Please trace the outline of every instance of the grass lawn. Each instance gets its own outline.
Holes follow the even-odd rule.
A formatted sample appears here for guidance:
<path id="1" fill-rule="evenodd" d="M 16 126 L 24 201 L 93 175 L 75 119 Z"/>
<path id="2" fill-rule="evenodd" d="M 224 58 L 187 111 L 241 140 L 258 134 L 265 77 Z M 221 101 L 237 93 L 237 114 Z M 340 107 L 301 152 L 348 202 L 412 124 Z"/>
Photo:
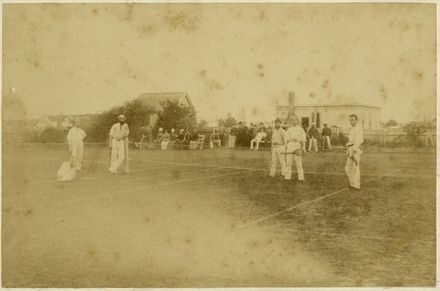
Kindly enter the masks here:
<path id="1" fill-rule="evenodd" d="M 26 146 L 18 148 L 4 148 L 3 158 L 2 277 L 4 287 L 151 287 L 360 286 L 435 286 L 436 183 L 435 153 L 364 153 L 361 165 L 362 191 L 349 190 L 344 172 L 345 157 L 342 152 L 323 152 L 304 156 L 303 163 L 306 174 L 306 183 L 267 177 L 270 152 L 220 149 L 193 151 L 130 151 L 130 174 L 112 176 L 108 172 L 109 149 L 86 146 L 83 168 L 77 180 L 66 183 L 56 182 L 55 177 L 57 169 L 66 158 L 66 149 L 59 147 Z"/>

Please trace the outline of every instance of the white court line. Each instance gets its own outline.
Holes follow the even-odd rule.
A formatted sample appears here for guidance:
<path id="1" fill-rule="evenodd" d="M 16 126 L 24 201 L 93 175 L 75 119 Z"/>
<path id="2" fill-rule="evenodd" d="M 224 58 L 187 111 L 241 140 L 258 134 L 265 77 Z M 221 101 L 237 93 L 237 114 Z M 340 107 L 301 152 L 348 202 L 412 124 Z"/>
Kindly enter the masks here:
<path id="1" fill-rule="evenodd" d="M 193 163 L 170 162 L 165 161 L 149 160 L 148 161 L 144 160 L 137 160 L 137 161 L 141 162 L 150 163 L 148 162 L 154 163 L 174 165 L 195 166 L 199 166 L 216 168 L 233 169 L 240 170 L 261 171 L 265 171 L 269 172 L 269 168 L 263 168 L 243 167 L 227 166 L 207 164 Z M 310 174 L 337 175 L 341 175 L 345 176 L 348 175 L 344 172 L 326 172 L 308 171 L 303 172 L 306 174 Z M 385 175 L 381 175 L 365 174 L 366 175 L 362 175 L 362 177 L 382 177 Z M 386 174 L 386 176 L 399 177 L 413 177 L 413 175 L 409 175 L 409 173 L 407 176 L 404 174 L 400 176 L 394 176 Z M 277 172 L 282 172 L 278 168 Z M 297 173 L 296 171 L 292 171 L 292 173 Z M 435 179 L 435 177 L 431 178 Z"/>
<path id="2" fill-rule="evenodd" d="M 172 172 L 168 172 L 163 174 L 151 176 L 131 176 L 128 174 L 124 175 L 124 180 L 119 180 L 119 178 L 116 182 L 110 183 L 106 183 L 105 186 L 119 186 L 121 181 L 126 182 L 131 182 L 129 183 L 135 182 L 139 180 L 143 180 L 147 182 L 151 182 L 157 178 L 171 176 L 174 174 Z M 59 184 L 56 185 L 61 185 L 65 183 L 64 185 L 69 185 L 66 190 L 74 190 L 85 189 L 91 187 L 95 187 L 97 184 L 87 184 L 85 185 L 81 184 L 79 185 L 71 183 L 75 181 L 65 182 L 59 182 L 54 178 L 53 181 Z M 29 192 L 24 192 L 28 195 L 34 197 L 42 195 L 50 194 L 54 194 L 64 190 L 58 190 L 47 191 Z M 207 169 L 205 170 L 196 170 L 184 172 L 183 175 L 188 173 L 192 174 L 196 174 L 214 171 L 211 169 Z M 150 169 L 153 170 L 162 169 L 166 169 L 170 167 L 159 167 L 161 168 Z M 138 171 L 135 173 L 140 173 L 145 171 Z M 110 176 L 110 173 L 107 175 Z M 132 173 L 134 172 L 129 172 Z M 97 179 L 92 179 L 95 180 Z"/>
<path id="3" fill-rule="evenodd" d="M 169 167 L 165 166 L 159 166 L 161 167 L 156 167 L 142 170 L 134 171 L 130 171 L 127 175 L 134 173 L 145 173 L 162 169 L 169 169 Z M 32 183 L 34 181 L 57 181 L 56 175 L 51 178 L 44 178 L 32 179 Z M 76 180 L 87 179 L 98 179 L 94 177 L 81 177 L 76 179 Z M 79 173 L 87 173 L 88 171 L 88 170 L 83 168 Z M 110 175 L 106 168 L 106 173 L 108 173 Z M 132 176 L 135 177 L 139 177 L 137 176 Z M 99 169 L 102 170 L 104 169 Z"/>
<path id="4" fill-rule="evenodd" d="M 99 178 L 93 177 L 81 177 L 77 178 L 73 181 L 67 182 L 61 182 L 57 180 L 56 175 L 52 178 L 33 179 L 32 182 L 46 182 L 50 181 L 58 183 L 59 185 L 63 184 L 68 185 L 72 185 L 68 187 L 71 188 L 82 188 L 90 185 L 75 184 L 71 183 L 77 180 L 96 180 Z M 170 167 L 156 167 L 154 168 L 148 169 L 140 171 L 132 171 L 129 173 L 146 173 L 150 171 L 154 171 L 162 169 L 166 169 Z M 37 191 L 39 192 L 27 193 L 29 194 L 33 194 L 37 195 L 45 193 L 50 193 L 53 191 Z M 142 178 L 138 176 L 137 176 L 128 176 L 131 178 Z M 81 172 L 87 172 L 87 170 L 81 170 Z M 115 183 L 109 183 L 108 185 L 117 184 Z M 108 173 L 108 176 L 110 176 L 110 173 Z"/>
<path id="5" fill-rule="evenodd" d="M 229 169 L 240 170 L 261 171 L 265 171 L 269 172 L 269 168 L 240 167 L 232 166 L 217 165 L 198 163 L 190 163 L 176 162 L 166 161 L 148 160 L 144 160 L 138 159 L 134 160 L 130 159 L 130 162 L 156 163 L 160 164 L 184 166 L 208 167 L 215 168 Z M 325 172 L 309 171 L 305 171 L 304 174 L 329 175 L 340 175 L 344 176 L 347 174 L 344 172 Z M 407 174 L 391 175 L 385 174 L 389 177 L 404 178 L 411 178 L 416 176 L 411 174 Z M 362 175 L 362 177 L 384 177 L 381 175 L 367 173 Z M 431 177 L 421 176 L 417 176 L 417 179 L 436 179 L 435 175 Z M 46 160 L 61 161 L 60 159 L 50 158 L 33 158 L 40 160 Z M 99 161 L 83 160 L 84 162 L 99 163 L 108 163 L 108 161 Z M 142 171 L 131 171 L 131 173 L 140 172 L 144 172 Z M 277 173 L 281 172 L 281 170 L 277 169 Z M 296 171 L 292 171 L 292 173 L 297 173 Z M 364 161 L 367 159 L 363 159 Z"/>
<path id="6" fill-rule="evenodd" d="M 143 190 L 150 189 L 158 187 L 178 184 L 198 181 L 212 179 L 229 176 L 238 174 L 242 174 L 247 173 L 242 171 L 237 171 L 230 173 L 208 176 L 202 177 L 175 181 L 164 183 L 154 185 L 144 186 L 140 187 L 140 186 L 130 188 L 120 189 L 116 191 L 104 193 L 99 195 L 95 195 L 89 196 L 83 198 L 60 201 L 60 203 L 55 203 L 58 205 L 63 205 L 82 201 L 89 200 L 100 197 L 108 196 L 117 193 L 125 192 L 127 195 L 134 194 L 129 192 L 136 190 L 142 191 Z"/>
<path id="7" fill-rule="evenodd" d="M 318 197 L 318 198 L 307 201 L 297 204 L 285 209 L 271 214 L 263 217 L 259 219 L 240 225 L 240 227 L 246 227 L 250 225 L 257 224 L 264 221 L 279 215 L 290 211 L 294 209 L 320 201 L 336 195 L 340 193 L 344 192 L 350 189 L 349 187 L 345 187 L 341 189 L 325 195 Z M 400 171 L 401 170 L 396 170 L 389 173 L 369 180 L 363 183 L 363 184 L 367 184 L 393 174 Z"/>

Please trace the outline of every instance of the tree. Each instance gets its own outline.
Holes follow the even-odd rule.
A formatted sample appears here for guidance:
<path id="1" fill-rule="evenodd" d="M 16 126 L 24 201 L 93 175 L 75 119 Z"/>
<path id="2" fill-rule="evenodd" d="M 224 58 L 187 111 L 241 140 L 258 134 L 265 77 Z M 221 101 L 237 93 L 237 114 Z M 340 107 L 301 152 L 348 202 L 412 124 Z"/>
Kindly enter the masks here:
<path id="1" fill-rule="evenodd" d="M 422 145 L 422 144 L 419 140 L 419 136 L 426 132 L 431 126 L 429 122 L 421 121 L 413 121 L 406 124 L 403 127 L 403 129 L 407 135 L 409 143 L 412 147 L 414 147 Z"/>
<path id="2" fill-rule="evenodd" d="M 385 127 L 390 127 L 397 126 L 398 124 L 396 120 L 392 119 L 391 119 L 385 123 Z"/>
<path id="3" fill-rule="evenodd" d="M 124 105 L 112 107 L 112 108 L 99 115 L 93 119 L 91 128 L 87 134 L 90 141 L 101 142 L 107 140 L 110 128 L 116 121 L 117 123 L 117 118 L 120 114 L 124 114 L 127 118 L 127 122 L 130 126 L 130 136 L 137 138 L 137 135 L 141 126 L 148 122 L 151 114 L 155 113 L 153 109 L 147 106 L 143 105 L 143 103 L 136 99 L 132 101 L 127 101 Z"/>
<path id="4" fill-rule="evenodd" d="M 91 129 L 87 132 L 89 141 L 100 142 L 106 141 L 108 138 L 109 131 L 112 125 L 117 122 L 117 118 L 120 114 L 124 114 L 127 118 L 127 122 L 130 127 L 130 138 L 135 140 L 139 138 L 139 129 L 144 125 L 150 121 L 150 116 L 153 114 L 158 114 L 158 119 L 155 127 L 161 127 L 165 129 L 178 128 L 185 128 L 191 130 L 197 126 L 196 117 L 193 107 L 179 104 L 178 101 L 169 101 L 161 102 L 162 109 L 160 112 L 142 102 L 141 100 L 137 99 L 134 100 L 125 102 L 122 106 L 115 106 L 101 114 L 100 114 L 93 119 Z"/>
<path id="5" fill-rule="evenodd" d="M 200 120 L 198 123 L 197 128 L 200 130 L 204 129 L 208 126 L 208 122 L 205 120 Z"/>
<path id="6" fill-rule="evenodd" d="M 236 119 L 233 117 L 232 117 L 231 113 L 228 112 L 226 118 L 224 119 L 219 119 L 218 122 L 218 126 L 221 127 L 226 127 L 228 128 L 233 126 L 237 124 L 238 123 Z"/>
<path id="7" fill-rule="evenodd" d="M 156 124 L 156 128 L 159 127 L 166 129 L 182 129 L 191 130 L 197 127 L 196 115 L 193 107 L 181 104 L 177 101 L 172 101 L 168 100 L 164 102 L 161 102 L 162 108 L 158 115 L 158 119 Z"/>

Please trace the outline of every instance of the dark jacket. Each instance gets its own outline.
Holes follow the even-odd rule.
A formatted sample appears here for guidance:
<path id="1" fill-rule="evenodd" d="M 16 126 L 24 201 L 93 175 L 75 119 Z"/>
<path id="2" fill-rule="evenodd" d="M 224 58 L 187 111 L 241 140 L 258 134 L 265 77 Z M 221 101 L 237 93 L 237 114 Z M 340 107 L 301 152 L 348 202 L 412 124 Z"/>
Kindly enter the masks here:
<path id="1" fill-rule="evenodd" d="M 332 132 L 330 128 L 328 127 L 324 127 L 323 132 L 322 130 L 322 135 L 325 136 L 330 136 L 330 137 L 332 136 Z"/>
<path id="2" fill-rule="evenodd" d="M 308 136 L 311 138 L 317 138 L 315 139 L 319 138 L 319 133 L 316 127 L 311 127 L 308 131 Z"/>

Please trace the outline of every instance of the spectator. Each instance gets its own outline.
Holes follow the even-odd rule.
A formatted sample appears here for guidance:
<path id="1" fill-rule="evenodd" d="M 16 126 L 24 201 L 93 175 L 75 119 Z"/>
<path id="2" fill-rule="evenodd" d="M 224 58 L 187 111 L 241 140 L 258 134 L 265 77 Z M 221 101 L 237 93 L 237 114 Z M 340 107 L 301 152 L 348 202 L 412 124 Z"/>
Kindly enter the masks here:
<path id="1" fill-rule="evenodd" d="M 242 133 L 243 138 L 242 141 L 241 147 L 248 147 L 250 142 L 249 135 L 249 129 L 245 122 L 243 122 Z"/>
<path id="2" fill-rule="evenodd" d="M 244 128 L 243 123 L 241 120 L 238 124 L 237 133 L 236 144 L 239 148 L 240 147 L 243 145 L 244 137 Z"/>
<path id="3" fill-rule="evenodd" d="M 177 135 L 175 132 L 175 129 L 173 128 L 171 129 L 170 138 L 170 148 L 174 148 L 174 145 L 176 141 Z"/>
<path id="4" fill-rule="evenodd" d="M 326 125 L 328 124 L 324 124 L 324 127 L 322 132 L 323 140 L 323 149 L 328 148 L 326 149 L 330 149 L 332 148 L 331 143 L 331 139 L 332 133 L 331 129 Z"/>
<path id="5" fill-rule="evenodd" d="M 140 130 L 140 138 L 139 142 L 135 143 L 135 146 L 140 149 L 144 149 L 145 145 L 147 145 L 147 147 L 151 146 L 152 138 L 153 135 L 151 126 L 148 125 L 150 124 L 145 124 L 147 125 L 142 126 Z"/>
<path id="6" fill-rule="evenodd" d="M 256 136 L 259 131 L 257 128 L 256 124 L 252 123 L 250 124 L 249 133 L 249 140 L 253 140 Z"/>
<path id="7" fill-rule="evenodd" d="M 146 137 L 146 126 L 148 125 L 145 125 L 140 128 L 139 133 L 140 138 L 139 141 L 134 143 L 135 146 L 140 149 L 143 149 L 144 143 L 144 141 Z"/>
<path id="8" fill-rule="evenodd" d="M 260 132 L 262 128 L 267 134 L 267 131 L 265 127 L 263 122 L 260 122 L 258 128 L 257 127 L 257 132 Z"/>
<path id="9" fill-rule="evenodd" d="M 156 143 L 157 142 L 160 144 L 162 142 L 163 134 L 163 130 L 164 129 L 160 128 L 159 127 L 156 139 Z"/>
<path id="10" fill-rule="evenodd" d="M 199 139 L 199 135 L 197 130 L 193 130 L 193 131 L 190 135 L 190 141 L 197 141 Z"/>
<path id="11" fill-rule="evenodd" d="M 176 148 L 178 149 L 182 149 L 184 147 L 185 135 L 184 129 L 180 129 L 179 132 L 180 133 L 176 136 L 175 145 L 176 143 Z"/>
<path id="12" fill-rule="evenodd" d="M 170 140 L 170 135 L 166 129 L 165 132 L 162 137 L 161 146 L 161 150 L 165 150 L 169 148 L 168 147 Z"/>
<path id="13" fill-rule="evenodd" d="M 192 130 L 194 131 L 190 134 L 189 141 L 190 139 L 189 145 L 189 149 L 196 149 L 200 147 L 199 140 L 199 135 L 197 130 Z"/>
<path id="14" fill-rule="evenodd" d="M 265 128 L 261 128 L 259 132 L 257 134 L 255 138 L 251 140 L 250 147 L 251 150 L 254 149 L 254 143 L 256 143 L 256 145 L 255 150 L 259 151 L 259 144 L 264 141 L 265 137 L 266 139 L 267 134 L 264 129 Z"/>
<path id="15" fill-rule="evenodd" d="M 317 141 L 319 137 L 319 133 L 313 122 L 312 125 L 310 129 L 308 130 L 309 142 L 309 147 L 308 151 L 311 152 L 313 147 L 316 153 L 317 151 L 318 153 Z"/>
<path id="16" fill-rule="evenodd" d="M 265 143 L 266 142 L 269 144 L 271 144 L 273 132 L 274 131 L 271 126 L 269 126 L 266 128 L 266 132 L 267 134 L 265 139 Z"/>
<path id="17" fill-rule="evenodd" d="M 214 128 L 213 134 L 210 135 L 210 148 L 214 148 L 214 144 L 215 144 L 220 147 L 222 143 L 221 144 L 221 140 L 220 136 Z"/>
<path id="18" fill-rule="evenodd" d="M 237 136 L 237 126 L 235 125 L 233 126 L 232 126 L 229 132 L 228 140 L 228 144 L 229 148 L 235 148 Z"/>
<path id="19" fill-rule="evenodd" d="M 147 139 L 146 138 L 147 146 L 150 147 L 152 145 L 153 141 L 153 130 L 151 126 L 149 124 L 146 129 L 146 133 Z"/>
<path id="20" fill-rule="evenodd" d="M 223 146 L 226 145 L 227 141 L 227 136 L 225 132 L 225 129 L 223 128 L 219 130 L 219 134 L 221 142 L 222 147 Z"/>
<path id="21" fill-rule="evenodd" d="M 187 132 L 186 130 L 184 140 L 183 145 L 184 143 L 185 148 L 189 148 L 189 146 L 191 139 L 191 134 L 188 130 Z"/>

